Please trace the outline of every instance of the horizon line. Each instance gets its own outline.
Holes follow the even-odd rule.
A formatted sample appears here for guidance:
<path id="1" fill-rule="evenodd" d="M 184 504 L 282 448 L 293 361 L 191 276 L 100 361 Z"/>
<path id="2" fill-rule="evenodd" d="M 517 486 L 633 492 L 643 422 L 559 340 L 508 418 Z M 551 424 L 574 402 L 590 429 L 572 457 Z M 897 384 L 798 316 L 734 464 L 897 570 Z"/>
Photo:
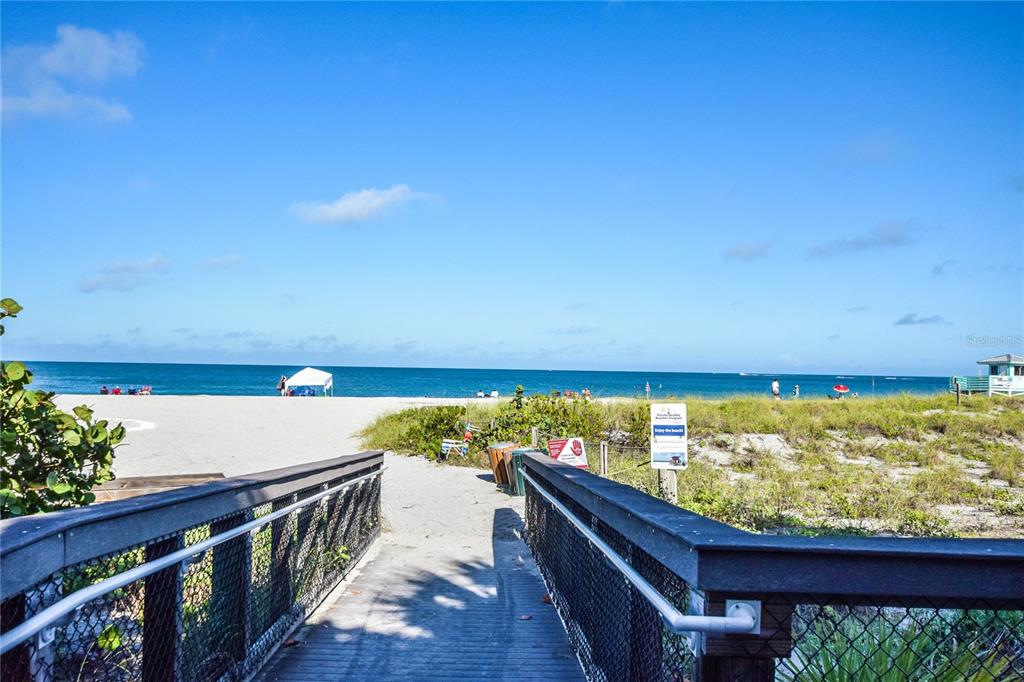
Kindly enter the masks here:
<path id="1" fill-rule="evenodd" d="M 350 365 L 323 364 L 319 366 L 341 369 L 378 369 L 441 370 L 452 371 L 555 372 L 617 373 L 640 374 L 644 373 L 659 374 L 695 374 L 753 376 L 816 376 L 859 377 L 869 378 L 891 376 L 910 378 L 945 379 L 947 375 L 903 374 L 896 372 L 880 372 L 864 374 L 853 372 L 848 373 L 836 372 L 796 372 L 790 371 L 780 372 L 758 371 L 741 372 L 733 370 L 707 371 L 678 370 L 626 369 L 613 370 L 605 369 L 579 369 L 512 367 L 439 367 L 412 365 Z M 136 361 L 74 360 L 36 360 L 20 360 L 25 363 L 39 362 L 57 364 L 103 364 L 124 365 L 217 366 L 252 367 L 280 367 L 284 366 L 317 367 L 302 363 L 272 363 L 260 362 L 238 363 L 212 362 L 170 362 Z"/>

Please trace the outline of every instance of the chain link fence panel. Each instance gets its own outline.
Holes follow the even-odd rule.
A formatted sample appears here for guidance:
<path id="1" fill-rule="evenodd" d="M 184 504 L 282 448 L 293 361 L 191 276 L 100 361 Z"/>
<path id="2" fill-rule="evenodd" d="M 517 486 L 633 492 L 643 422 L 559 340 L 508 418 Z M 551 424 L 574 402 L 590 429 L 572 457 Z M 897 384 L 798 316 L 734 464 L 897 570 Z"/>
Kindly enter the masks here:
<path id="1" fill-rule="evenodd" d="M 347 574 L 380 532 L 380 474 L 320 499 L 204 551 L 87 602 L 54 628 L 51 643 L 46 630 L 5 654 L 1 662 L 4 681 L 61 682 L 186 680 L 200 682 L 245 679 L 260 667 L 287 636 Z M 344 482 L 340 480 L 253 507 L 111 554 L 65 568 L 3 604 L 4 631 L 79 590 L 225 532 Z"/>
<path id="2" fill-rule="evenodd" d="M 1024 680 L 1024 613 L 1019 602 L 911 599 L 896 595 L 887 598 L 805 594 L 743 594 L 744 598 L 762 601 L 762 636 L 695 636 L 693 645 L 700 655 L 716 654 L 763 661 L 768 667 L 767 677 L 783 682 L 960 682 L 1004 682 Z M 527 484 L 526 507 L 526 539 L 588 679 L 597 681 L 650 680 L 678 682 L 696 679 L 702 664 L 691 648 L 690 638 L 671 633 L 664 625 L 658 613 L 595 546 L 553 505 Z M 706 596 L 567 495 L 544 483 L 541 484 L 682 612 L 698 612 Z M 750 679 L 748 670 L 731 677 L 718 668 L 714 679 Z"/>

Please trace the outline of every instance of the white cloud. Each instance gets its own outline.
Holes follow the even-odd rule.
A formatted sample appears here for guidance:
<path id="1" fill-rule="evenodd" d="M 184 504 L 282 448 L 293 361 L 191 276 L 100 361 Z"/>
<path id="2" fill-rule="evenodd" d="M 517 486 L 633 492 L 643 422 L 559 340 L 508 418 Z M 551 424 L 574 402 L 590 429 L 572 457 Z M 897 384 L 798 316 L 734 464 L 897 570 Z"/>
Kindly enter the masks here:
<path id="1" fill-rule="evenodd" d="M 131 76 L 141 68 L 144 51 L 144 46 L 137 36 L 129 32 L 117 31 L 108 34 L 91 29 L 65 24 L 57 28 L 58 41 L 44 52 L 40 60 L 41 67 L 54 76 L 102 81 L 114 76 Z"/>
<path id="2" fill-rule="evenodd" d="M 925 325 L 948 324 L 946 320 L 940 315 L 921 316 L 916 313 L 907 313 L 892 323 L 898 326 Z"/>
<path id="3" fill-rule="evenodd" d="M 880 164 L 894 160 L 907 149 L 907 142 L 905 138 L 894 133 L 878 131 L 858 136 L 847 141 L 840 150 L 841 158 L 848 163 Z"/>
<path id="4" fill-rule="evenodd" d="M 931 268 L 931 273 L 933 277 L 942 277 L 948 274 L 951 267 L 956 264 L 956 260 L 945 260 Z"/>
<path id="5" fill-rule="evenodd" d="M 147 273 L 150 272 L 158 272 L 166 270 L 166 262 L 159 253 L 153 253 L 151 256 L 139 259 L 133 259 L 110 262 L 100 267 L 103 272 L 114 274 Z"/>
<path id="6" fill-rule="evenodd" d="M 129 32 L 119 31 L 107 33 L 65 24 L 58 27 L 56 41 L 52 43 L 11 46 L 3 51 L 3 113 L 7 119 L 19 116 L 46 116 L 82 119 L 99 122 L 122 122 L 132 119 L 129 110 L 120 102 L 93 93 L 77 91 L 84 84 L 95 86 L 115 77 L 133 76 L 142 65 L 145 49 L 138 37 Z"/>
<path id="7" fill-rule="evenodd" d="M 204 260 L 198 264 L 200 268 L 208 270 L 223 269 L 229 268 L 239 264 L 244 261 L 244 257 L 236 254 L 227 254 L 219 256 L 211 257 Z"/>
<path id="8" fill-rule="evenodd" d="M 557 327 L 546 330 L 548 334 L 564 336 L 574 336 L 591 334 L 597 331 L 597 328 L 589 325 L 571 325 L 567 326 Z"/>
<path id="9" fill-rule="evenodd" d="M 117 261 L 104 264 L 100 267 L 98 272 L 84 278 L 79 282 L 78 289 L 83 292 L 90 293 L 101 290 L 125 292 L 133 290 L 143 285 L 154 276 L 164 273 L 167 268 L 166 263 L 159 253 L 155 253 L 148 257 L 139 259 Z"/>
<path id="10" fill-rule="evenodd" d="M 738 260 L 749 261 L 765 257 L 770 249 L 772 245 L 762 242 L 751 242 L 747 243 L 738 243 L 733 245 L 725 252 L 724 257 L 731 260 Z"/>
<path id="11" fill-rule="evenodd" d="M 95 96 L 70 93 L 57 84 L 50 83 L 41 85 L 27 95 L 5 95 L 2 100 L 4 116 L 52 116 L 70 118 L 83 118 L 103 122 L 122 122 L 131 120 L 131 114 L 122 104 Z"/>
<path id="12" fill-rule="evenodd" d="M 829 257 L 842 254 L 885 249 L 907 246 L 915 241 L 917 229 L 909 222 L 891 221 L 880 223 L 867 232 L 852 237 L 835 240 L 813 246 L 810 251 L 810 257 Z"/>
<path id="13" fill-rule="evenodd" d="M 414 200 L 434 198 L 432 194 L 414 191 L 406 184 L 398 184 L 386 189 L 369 188 L 346 193 L 336 201 L 319 203 L 311 202 L 295 203 L 289 208 L 292 215 L 305 222 L 350 224 L 367 221 L 377 217 L 388 209 Z"/>

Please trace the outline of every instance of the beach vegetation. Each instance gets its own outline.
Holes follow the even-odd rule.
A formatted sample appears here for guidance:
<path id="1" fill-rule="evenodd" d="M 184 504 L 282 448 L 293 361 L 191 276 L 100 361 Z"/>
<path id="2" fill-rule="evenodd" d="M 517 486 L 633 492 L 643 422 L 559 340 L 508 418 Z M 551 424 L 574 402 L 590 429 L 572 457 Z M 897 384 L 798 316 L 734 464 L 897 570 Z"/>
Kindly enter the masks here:
<path id="1" fill-rule="evenodd" d="M 816 534 L 975 535 L 1024 536 L 1024 450 L 1024 400 L 971 395 L 958 408 L 952 395 L 902 395 L 877 399 L 780 401 L 744 396 L 722 400 L 687 400 L 691 462 L 677 474 L 679 504 L 693 511 L 744 529 L 763 532 Z M 549 438 L 575 436 L 583 438 L 594 460 L 600 440 L 609 443 L 609 477 L 657 496 L 657 475 L 649 466 L 649 404 L 641 400 L 586 401 L 520 393 L 506 401 L 469 402 L 466 406 L 421 407 L 383 416 L 362 431 L 367 446 L 435 458 L 442 438 L 458 437 L 467 424 L 475 425 L 469 456 L 453 463 L 487 466 L 486 445 L 504 440 L 529 445 L 532 427 L 538 430 L 542 447 Z"/>
<path id="2" fill-rule="evenodd" d="M 70 412 L 61 411 L 53 402 L 54 394 L 28 388 L 34 378 L 31 372 L 21 361 L 0 362 L 0 443 L 2 447 L 2 464 L 0 468 L 0 517 L 7 518 L 89 504 L 96 500 L 92 487 L 113 479 L 114 449 L 126 437 L 123 425 L 111 426 L 107 420 L 94 420 L 92 411 L 84 405 L 76 407 Z M 0 303 L 0 320 L 17 317 L 23 308 L 14 300 L 6 297 Z"/>
<path id="3" fill-rule="evenodd" d="M 1005 642 L 1021 630 L 1020 616 L 1005 616 L 992 611 L 946 611 L 939 617 L 909 609 L 860 607 L 856 609 L 829 606 L 808 614 L 813 619 L 798 639 L 791 656 L 781 662 L 775 678 L 785 682 L 903 682 L 907 680 L 927 680 L 935 682 L 980 682 L 1015 678 L 1013 652 L 1007 649 Z"/>

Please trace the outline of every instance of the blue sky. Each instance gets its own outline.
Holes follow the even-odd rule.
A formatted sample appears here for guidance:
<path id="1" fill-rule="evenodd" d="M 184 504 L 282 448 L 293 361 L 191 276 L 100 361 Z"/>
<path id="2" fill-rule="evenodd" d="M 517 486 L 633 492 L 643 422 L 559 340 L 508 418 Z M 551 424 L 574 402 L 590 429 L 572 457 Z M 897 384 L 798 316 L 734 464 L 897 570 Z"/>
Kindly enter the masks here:
<path id="1" fill-rule="evenodd" d="M 4 356 L 30 359 L 799 372 L 973 373 L 978 357 L 1021 349 L 1024 307 L 1024 4 L 969 4 L 512 4 L 3 4 L 2 286 L 27 308 L 4 337 Z"/>

